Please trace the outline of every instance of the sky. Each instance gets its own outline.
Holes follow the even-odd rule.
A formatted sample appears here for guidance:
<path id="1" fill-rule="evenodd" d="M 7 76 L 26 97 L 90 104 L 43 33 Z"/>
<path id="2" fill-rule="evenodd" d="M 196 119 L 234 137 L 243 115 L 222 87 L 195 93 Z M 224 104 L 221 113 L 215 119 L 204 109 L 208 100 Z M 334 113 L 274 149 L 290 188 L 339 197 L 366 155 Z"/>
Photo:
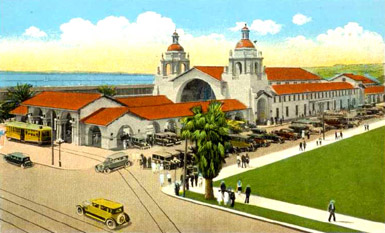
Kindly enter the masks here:
<path id="1" fill-rule="evenodd" d="M 144 73 L 155 73 L 161 56 L 171 42 L 171 34 L 176 30 L 180 36 L 180 43 L 190 55 L 192 65 L 227 65 L 229 52 L 241 37 L 240 29 L 247 23 L 252 41 L 257 40 L 256 47 L 263 52 L 265 66 L 325 66 L 337 64 L 384 63 L 385 0 L 300 0 L 295 1 L 283 0 L 278 1 L 268 0 L 241 1 L 225 0 L 196 1 L 183 0 L 165 1 L 157 0 L 11 0 L 0 0 L 0 70 L 25 71 L 78 71 Z"/>

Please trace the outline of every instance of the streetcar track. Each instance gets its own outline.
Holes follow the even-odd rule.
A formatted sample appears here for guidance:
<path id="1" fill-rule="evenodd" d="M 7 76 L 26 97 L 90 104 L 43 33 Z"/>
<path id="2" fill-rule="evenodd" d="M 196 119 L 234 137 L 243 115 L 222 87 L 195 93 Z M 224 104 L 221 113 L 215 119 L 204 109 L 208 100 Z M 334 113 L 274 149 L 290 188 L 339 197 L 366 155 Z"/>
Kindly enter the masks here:
<path id="1" fill-rule="evenodd" d="M 29 232 L 23 229 L 12 223 L 1 218 L 0 217 L 0 221 L 4 222 L 16 228 L 17 229 L 18 229 L 26 233 L 30 233 Z"/>
<path id="2" fill-rule="evenodd" d="M 52 233 L 56 233 L 55 232 L 48 229 L 42 226 L 27 219 L 19 216 L 11 212 L 0 207 L 0 210 L 14 216 L 27 222 L 40 228 Z"/>
<path id="3" fill-rule="evenodd" d="M 86 232 L 82 230 L 72 226 L 66 223 L 59 220 L 53 218 L 47 215 L 41 213 L 26 206 L 10 200 L 6 198 L 2 197 L 0 197 L 0 199 L 2 199 L 11 203 L 18 206 L 22 207 L 31 211 L 45 217 L 58 223 L 60 223 L 71 228 L 80 232 L 86 233 Z M 51 230 L 50 232 L 52 232 Z"/>
<path id="4" fill-rule="evenodd" d="M 110 233 L 114 233 L 114 232 L 106 230 L 105 228 L 98 226 L 83 220 L 81 220 L 63 212 L 62 212 L 50 207 L 43 204 L 41 204 L 27 198 L 23 197 L 19 195 L 3 189 L 1 188 L 0 187 L 0 191 L 2 191 L 10 194 L 15 196 L 19 198 L 27 201 L 39 206 L 41 206 L 55 212 L 70 218 L 75 220 L 86 224 L 94 227 L 105 231 Z"/>

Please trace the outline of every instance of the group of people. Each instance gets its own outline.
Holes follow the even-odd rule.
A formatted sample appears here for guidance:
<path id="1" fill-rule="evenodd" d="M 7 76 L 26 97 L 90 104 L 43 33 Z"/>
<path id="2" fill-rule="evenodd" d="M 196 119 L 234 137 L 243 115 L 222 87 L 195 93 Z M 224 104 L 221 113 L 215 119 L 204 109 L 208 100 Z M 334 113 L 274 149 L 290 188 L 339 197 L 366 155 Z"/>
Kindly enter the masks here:
<path id="1" fill-rule="evenodd" d="M 145 157 L 142 153 L 140 156 L 139 164 L 141 168 L 142 167 L 143 169 L 147 168 L 151 168 L 154 167 L 154 163 L 151 158 L 150 156 L 149 158 Z"/>
<path id="2" fill-rule="evenodd" d="M 242 154 L 241 157 L 238 153 L 236 157 L 238 168 L 239 167 L 244 168 L 249 167 L 250 159 L 249 155 L 246 152 L 246 155 Z"/>
<path id="3" fill-rule="evenodd" d="M 339 139 L 340 137 L 342 140 L 343 137 L 343 135 L 342 131 L 339 131 L 339 134 L 336 130 L 335 133 L 335 140 Z"/>
<path id="4" fill-rule="evenodd" d="M 318 146 L 322 146 L 322 138 L 321 137 L 317 140 L 316 141 L 316 145 Z"/>
<path id="5" fill-rule="evenodd" d="M 162 188 L 165 182 L 165 177 L 167 180 L 168 184 L 171 185 L 172 183 L 172 179 L 171 175 L 167 170 L 166 174 L 166 178 L 165 176 L 165 175 L 162 171 L 159 175 L 160 185 Z"/>
<path id="6" fill-rule="evenodd" d="M 185 187 L 188 191 L 191 184 L 191 187 L 194 187 L 195 184 L 195 187 L 202 187 L 203 183 L 203 178 L 202 174 L 195 172 L 194 173 L 186 174 L 185 181 L 184 183 L 186 187 Z M 183 175 L 182 173 L 180 180 L 183 180 Z"/>
<path id="7" fill-rule="evenodd" d="M 306 149 L 306 147 L 307 145 L 305 140 L 302 141 L 304 142 L 300 142 L 299 145 L 299 150 L 301 151 L 305 151 Z"/>
<path id="8" fill-rule="evenodd" d="M 226 190 L 226 185 L 224 181 L 221 181 L 220 189 L 218 190 L 219 192 L 217 198 L 218 203 L 220 206 L 223 202 L 225 205 L 229 205 L 232 207 L 234 207 L 234 205 L 236 197 L 234 190 L 230 187 L 229 186 Z M 244 203 L 249 203 L 249 199 L 251 194 L 251 190 L 250 185 L 247 185 L 246 189 L 245 190 L 245 199 Z M 242 184 L 241 180 L 238 180 L 237 185 L 237 194 L 238 198 L 240 198 L 243 191 Z"/>
<path id="9" fill-rule="evenodd" d="M 369 131 L 369 124 L 364 124 L 364 127 L 365 131 Z"/>

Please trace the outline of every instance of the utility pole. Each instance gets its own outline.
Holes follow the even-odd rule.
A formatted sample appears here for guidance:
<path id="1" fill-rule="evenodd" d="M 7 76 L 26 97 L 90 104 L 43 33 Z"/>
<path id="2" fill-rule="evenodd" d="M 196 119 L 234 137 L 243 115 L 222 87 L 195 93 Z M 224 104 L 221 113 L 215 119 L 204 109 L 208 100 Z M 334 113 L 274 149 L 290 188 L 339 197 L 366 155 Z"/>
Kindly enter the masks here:
<path id="1" fill-rule="evenodd" d="M 183 197 L 185 197 L 185 193 L 186 181 L 186 172 L 187 156 L 187 148 L 188 140 L 186 136 L 185 141 L 185 146 L 184 161 L 184 169 L 183 167 L 184 172 L 183 179 L 185 179 L 181 182 L 183 182 Z"/>

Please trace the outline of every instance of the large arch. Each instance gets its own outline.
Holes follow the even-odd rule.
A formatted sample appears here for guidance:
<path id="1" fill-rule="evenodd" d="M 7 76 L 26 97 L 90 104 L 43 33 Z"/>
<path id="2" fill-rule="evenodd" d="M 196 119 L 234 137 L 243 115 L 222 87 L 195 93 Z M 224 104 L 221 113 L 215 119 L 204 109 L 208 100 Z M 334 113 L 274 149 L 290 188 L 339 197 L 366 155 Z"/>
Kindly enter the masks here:
<path id="1" fill-rule="evenodd" d="M 128 125 L 122 125 L 119 129 L 117 135 L 117 146 L 118 148 L 122 148 L 123 146 L 123 140 L 128 140 L 129 142 L 130 137 L 134 134 L 133 129 Z"/>
<path id="2" fill-rule="evenodd" d="M 38 108 L 33 108 L 30 118 L 31 123 L 36 124 L 42 125 L 43 122 L 42 118 L 43 120 L 43 113 L 42 109 Z"/>
<path id="3" fill-rule="evenodd" d="M 165 131 L 173 132 L 176 133 L 177 125 L 176 121 L 172 119 L 171 119 L 167 121 L 165 125 Z"/>
<path id="4" fill-rule="evenodd" d="M 267 121 L 268 117 L 268 115 L 267 102 L 265 98 L 262 98 L 257 101 L 257 120 L 259 124 L 265 123 Z"/>
<path id="5" fill-rule="evenodd" d="M 235 65 L 235 74 L 238 75 L 242 74 L 242 64 L 239 62 L 238 61 Z"/>
<path id="6" fill-rule="evenodd" d="M 185 102 L 200 101 L 204 101 L 213 99 L 217 99 L 216 98 L 215 94 L 209 83 L 206 82 L 200 79 L 193 79 L 185 84 L 179 91 L 181 92 L 179 96 L 180 96 L 180 99 L 176 102 Z"/>
<path id="7" fill-rule="evenodd" d="M 72 143 L 73 131 L 72 123 L 73 121 L 71 114 L 68 112 L 63 112 L 61 118 L 61 123 L 62 121 L 61 128 L 61 138 L 67 143 Z"/>
<path id="8" fill-rule="evenodd" d="M 97 147 L 101 147 L 102 137 L 101 131 L 99 127 L 97 126 L 93 126 L 91 127 L 90 127 L 88 132 L 88 136 L 89 142 L 88 140 L 88 145 Z"/>

